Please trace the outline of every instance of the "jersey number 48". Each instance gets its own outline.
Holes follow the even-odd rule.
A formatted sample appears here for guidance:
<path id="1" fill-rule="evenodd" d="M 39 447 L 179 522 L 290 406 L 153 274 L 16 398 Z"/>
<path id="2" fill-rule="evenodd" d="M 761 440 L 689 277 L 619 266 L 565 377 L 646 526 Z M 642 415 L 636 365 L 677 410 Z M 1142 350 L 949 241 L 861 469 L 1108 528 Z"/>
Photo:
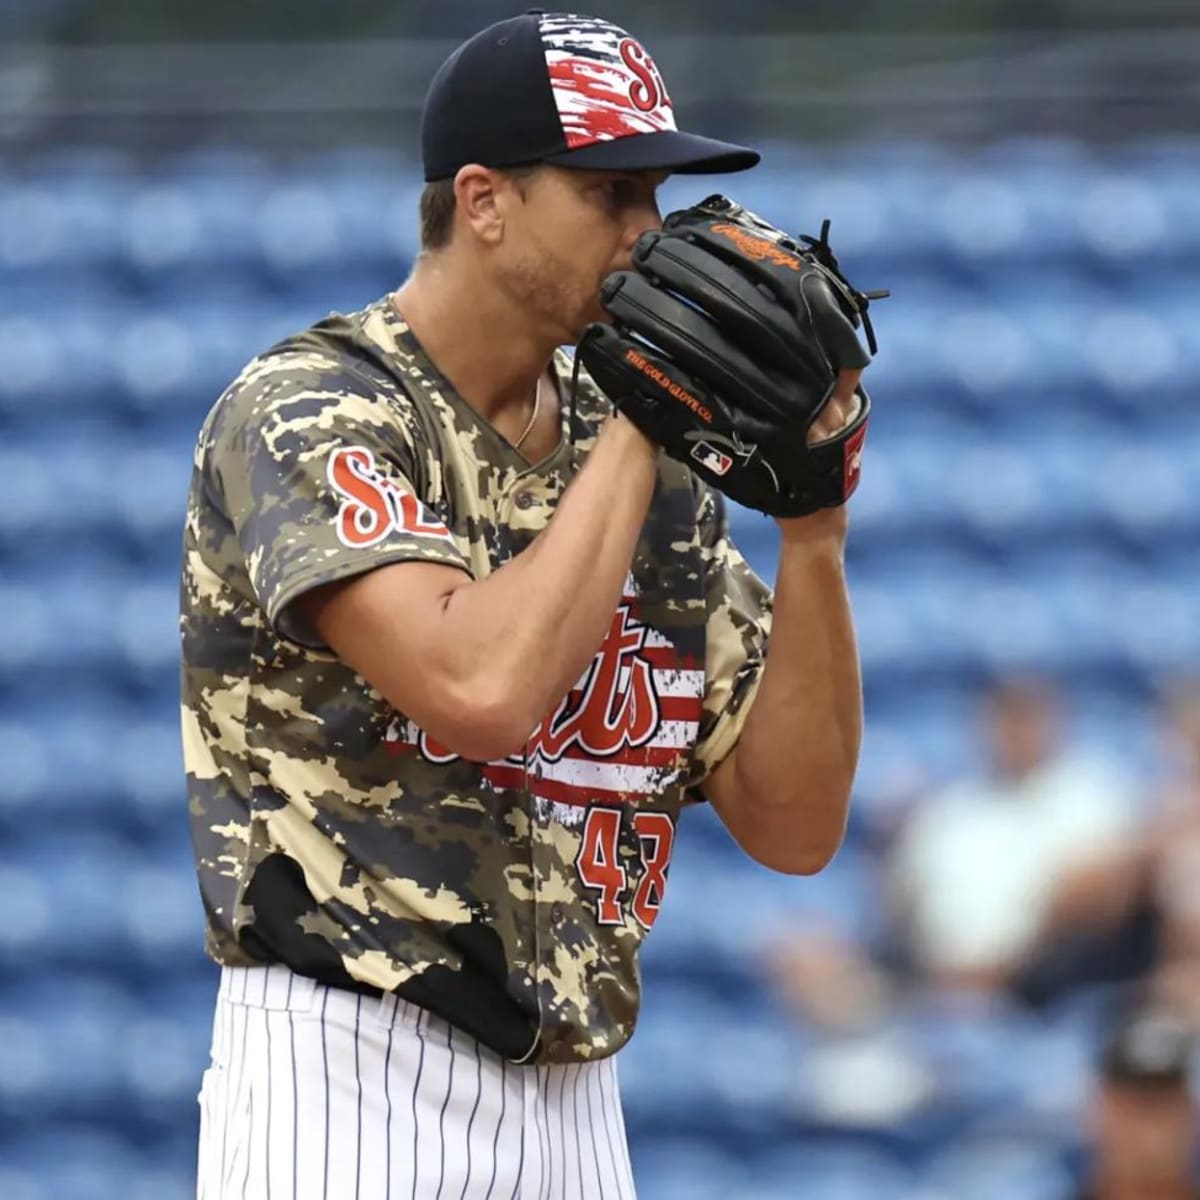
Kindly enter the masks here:
<path id="1" fill-rule="evenodd" d="M 603 806 L 592 806 L 585 820 L 581 847 L 575 864 L 582 883 L 597 894 L 597 919 L 601 925 L 621 925 L 625 923 L 624 905 L 629 900 L 631 915 L 648 931 L 658 915 L 665 890 L 667 870 L 673 849 L 674 826 L 667 814 L 645 811 L 635 813 L 633 819 L 639 842 L 641 868 L 631 899 L 629 873 L 621 860 L 619 849 L 622 810 Z"/>

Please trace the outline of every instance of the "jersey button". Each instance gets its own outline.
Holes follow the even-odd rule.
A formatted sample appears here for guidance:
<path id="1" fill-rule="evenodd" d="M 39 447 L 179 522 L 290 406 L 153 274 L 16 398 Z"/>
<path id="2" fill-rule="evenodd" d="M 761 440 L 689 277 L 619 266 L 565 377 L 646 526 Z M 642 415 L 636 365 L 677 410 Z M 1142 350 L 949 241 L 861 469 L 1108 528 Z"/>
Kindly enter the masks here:
<path id="1" fill-rule="evenodd" d="M 522 510 L 528 510 L 535 502 L 533 495 L 527 491 L 521 491 L 516 494 L 515 501 L 516 507 Z"/>
<path id="2" fill-rule="evenodd" d="M 554 925 L 561 925 L 565 918 L 565 911 L 562 902 L 554 902 L 551 907 L 551 920 Z"/>

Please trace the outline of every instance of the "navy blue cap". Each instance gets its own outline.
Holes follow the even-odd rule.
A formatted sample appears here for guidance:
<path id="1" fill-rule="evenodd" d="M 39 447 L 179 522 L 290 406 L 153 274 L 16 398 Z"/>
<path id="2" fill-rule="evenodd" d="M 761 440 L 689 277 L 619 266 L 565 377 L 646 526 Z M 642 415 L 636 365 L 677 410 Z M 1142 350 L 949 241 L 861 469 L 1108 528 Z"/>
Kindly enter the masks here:
<path id="1" fill-rule="evenodd" d="M 465 42 L 438 68 L 426 97 L 420 134 L 426 181 L 450 178 L 468 162 L 499 168 L 543 161 L 577 168 L 621 170 L 663 169 L 678 173 L 727 173 L 754 167 L 761 155 L 749 148 L 677 130 L 666 85 L 646 49 L 621 28 L 598 18 L 533 10 L 491 25 Z"/>

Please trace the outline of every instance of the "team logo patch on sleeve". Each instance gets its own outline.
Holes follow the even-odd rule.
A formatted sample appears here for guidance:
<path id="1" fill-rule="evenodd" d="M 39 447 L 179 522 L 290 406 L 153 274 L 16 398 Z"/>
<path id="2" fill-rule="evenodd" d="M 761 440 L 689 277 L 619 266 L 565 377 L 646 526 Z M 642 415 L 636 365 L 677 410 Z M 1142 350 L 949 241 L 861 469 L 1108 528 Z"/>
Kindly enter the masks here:
<path id="1" fill-rule="evenodd" d="M 394 533 L 445 540 L 453 544 L 453 536 L 446 526 L 432 516 L 420 499 L 398 480 L 377 468 L 373 452 L 365 447 L 339 447 L 330 455 L 327 472 L 329 483 L 341 501 L 335 521 L 338 538 L 347 547 L 361 549 L 373 547 Z"/>

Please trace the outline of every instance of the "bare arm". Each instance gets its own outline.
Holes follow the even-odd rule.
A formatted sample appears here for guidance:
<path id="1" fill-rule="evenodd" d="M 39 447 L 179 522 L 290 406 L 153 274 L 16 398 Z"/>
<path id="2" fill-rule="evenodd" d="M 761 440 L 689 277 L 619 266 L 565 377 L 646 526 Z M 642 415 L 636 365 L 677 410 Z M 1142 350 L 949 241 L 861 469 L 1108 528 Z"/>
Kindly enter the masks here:
<path id="1" fill-rule="evenodd" d="M 782 535 L 769 649 L 759 688 L 734 751 L 716 769 L 703 790 L 742 849 L 762 864 L 786 873 L 812 874 L 826 866 L 842 841 L 862 734 L 862 689 L 857 650 L 844 571 L 845 508 L 837 508 L 779 522 Z M 811 433 L 814 440 L 830 435 L 854 418 L 859 404 L 855 394 L 860 371 L 843 371 L 837 392 Z"/>
<path id="2" fill-rule="evenodd" d="M 822 869 L 832 857 L 842 840 L 862 733 L 861 679 L 842 561 L 844 510 L 833 510 L 786 524 L 777 577 L 771 640 L 762 679 L 736 747 L 712 775 L 704 791 L 743 850 L 765 865 L 787 873 L 810 874 Z"/>
<path id="3" fill-rule="evenodd" d="M 329 647 L 396 707 L 451 750 L 473 760 L 489 760 L 515 753 L 576 681 L 601 644 L 616 610 L 654 487 L 657 449 L 624 417 L 610 418 L 581 472 L 566 491 L 550 523 L 524 552 L 483 580 L 474 581 L 452 567 L 423 563 L 399 563 L 311 592 L 296 603 Z"/>

